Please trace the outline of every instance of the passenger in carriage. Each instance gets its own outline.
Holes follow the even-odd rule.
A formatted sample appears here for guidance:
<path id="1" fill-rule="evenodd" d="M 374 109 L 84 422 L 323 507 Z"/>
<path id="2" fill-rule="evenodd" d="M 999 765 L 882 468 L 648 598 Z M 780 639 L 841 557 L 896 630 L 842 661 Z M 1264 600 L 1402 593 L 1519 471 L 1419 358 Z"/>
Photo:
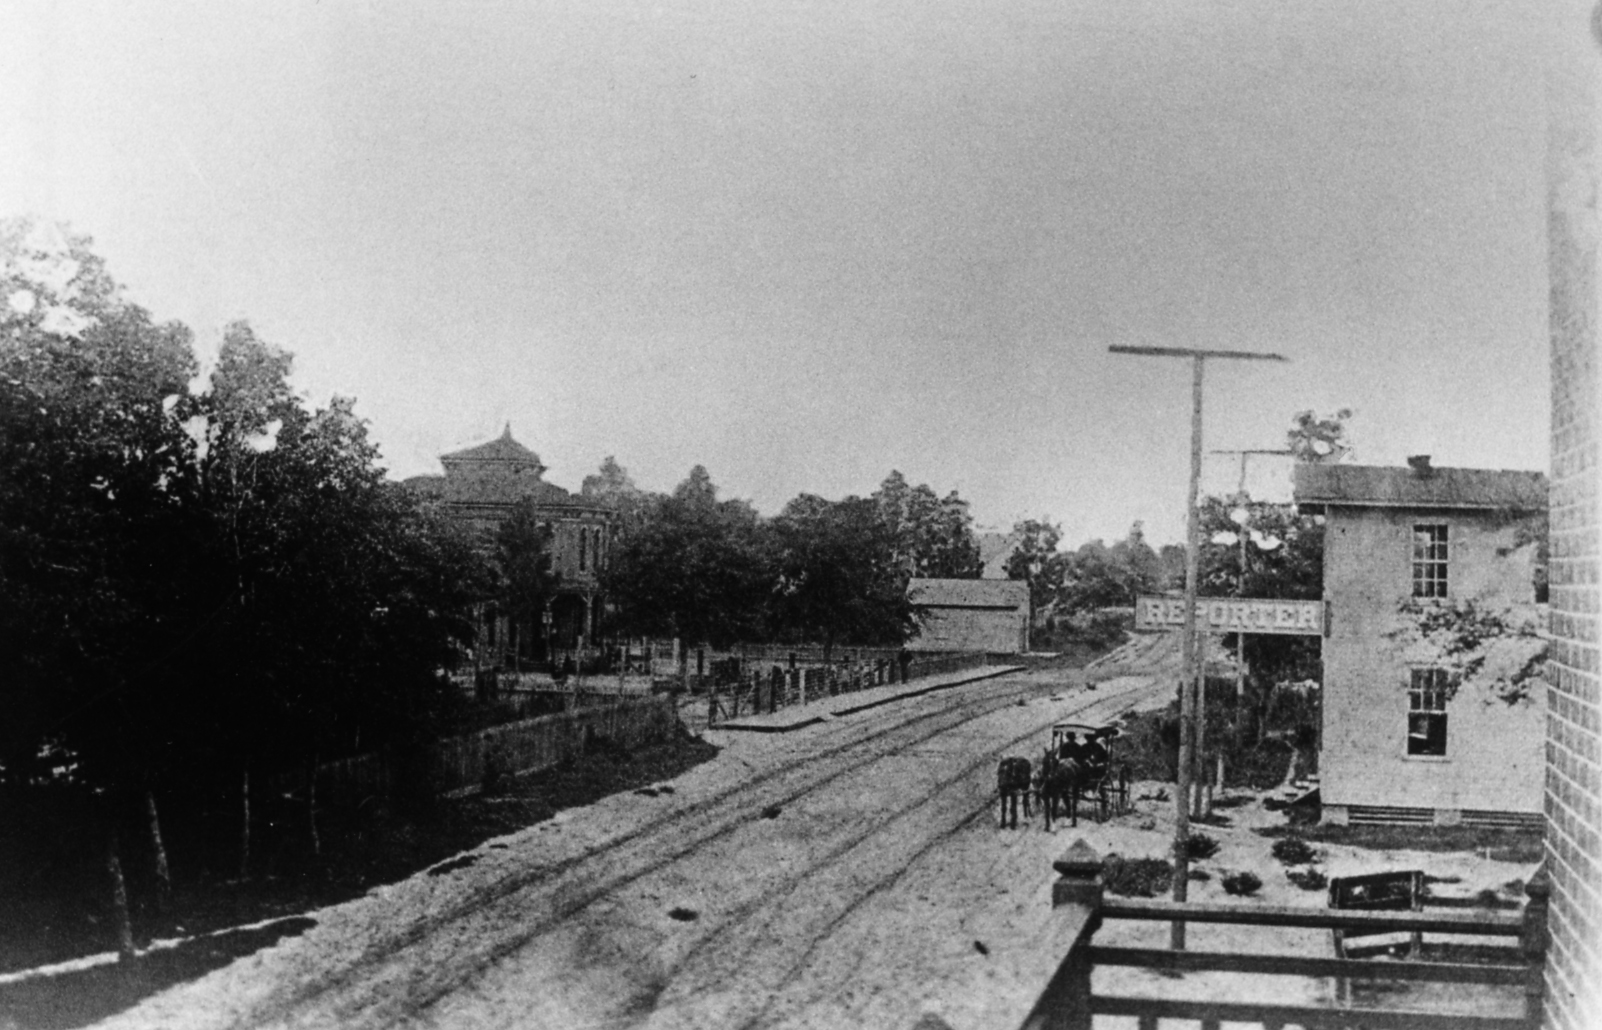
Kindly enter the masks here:
<path id="1" fill-rule="evenodd" d="M 1071 761 L 1080 766 L 1084 765 L 1086 758 L 1086 744 L 1080 742 L 1077 733 L 1070 731 L 1059 747 L 1057 758 L 1061 761 Z"/>
<path id="2" fill-rule="evenodd" d="M 1110 754 L 1100 735 L 1092 733 L 1083 747 L 1081 761 L 1089 780 L 1098 781 L 1106 775 L 1110 761 Z"/>

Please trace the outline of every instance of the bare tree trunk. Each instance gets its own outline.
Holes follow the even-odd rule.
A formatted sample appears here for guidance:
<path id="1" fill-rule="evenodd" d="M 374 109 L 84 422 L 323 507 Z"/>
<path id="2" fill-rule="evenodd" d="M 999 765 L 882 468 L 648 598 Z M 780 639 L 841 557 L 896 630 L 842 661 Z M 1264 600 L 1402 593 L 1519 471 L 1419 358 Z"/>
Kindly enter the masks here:
<path id="1" fill-rule="evenodd" d="M 161 831 L 159 816 L 153 789 L 147 788 L 145 795 L 149 830 L 153 848 L 155 872 L 157 884 L 157 911 L 164 911 L 171 898 L 172 888 L 169 864 Z"/>
<path id="2" fill-rule="evenodd" d="M 308 806 L 307 810 L 310 835 L 314 856 L 320 857 L 321 851 L 320 836 L 317 823 L 316 790 L 318 767 L 317 755 L 313 753 L 308 778 Z"/>
<path id="3" fill-rule="evenodd" d="M 239 878 L 243 880 L 247 878 L 250 854 L 250 782 L 248 768 L 243 771 L 242 786 L 242 815 L 241 838 L 241 852 Z"/>
<path id="4" fill-rule="evenodd" d="M 1285 775 L 1278 789 L 1284 790 L 1293 786 L 1297 768 L 1302 752 L 1293 743 L 1292 751 Z"/>
<path id="5" fill-rule="evenodd" d="M 118 936 L 118 946 L 119 962 L 131 962 L 135 956 L 126 885 L 118 852 L 116 832 L 112 830 L 107 835 L 106 865 L 112 888 L 113 915 Z"/>

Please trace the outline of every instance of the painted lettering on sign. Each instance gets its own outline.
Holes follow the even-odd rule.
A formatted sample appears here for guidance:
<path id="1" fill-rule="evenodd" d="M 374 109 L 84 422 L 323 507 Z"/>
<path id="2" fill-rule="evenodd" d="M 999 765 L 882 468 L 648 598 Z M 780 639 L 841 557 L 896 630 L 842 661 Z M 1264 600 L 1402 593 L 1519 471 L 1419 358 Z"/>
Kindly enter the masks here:
<path id="1" fill-rule="evenodd" d="M 1196 604 L 1197 623 L 1204 631 L 1216 633 L 1261 633 L 1291 635 L 1321 635 L 1323 628 L 1323 605 L 1322 601 L 1209 598 L 1198 598 Z M 1180 629 L 1184 626 L 1184 602 L 1178 598 L 1142 596 L 1137 600 L 1135 629 L 1164 631 Z"/>

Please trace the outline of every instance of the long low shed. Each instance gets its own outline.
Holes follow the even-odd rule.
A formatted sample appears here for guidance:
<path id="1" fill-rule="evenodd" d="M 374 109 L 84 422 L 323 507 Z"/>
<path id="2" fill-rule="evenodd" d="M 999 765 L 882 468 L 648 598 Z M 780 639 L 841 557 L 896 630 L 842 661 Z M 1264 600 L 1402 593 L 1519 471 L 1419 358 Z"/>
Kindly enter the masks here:
<path id="1" fill-rule="evenodd" d="M 1009 654 L 1027 652 L 1030 603 L 1027 583 L 1022 581 L 965 579 L 912 579 L 908 588 L 908 598 L 919 611 L 922 622 L 921 632 L 906 645 L 913 651 L 968 651 Z"/>

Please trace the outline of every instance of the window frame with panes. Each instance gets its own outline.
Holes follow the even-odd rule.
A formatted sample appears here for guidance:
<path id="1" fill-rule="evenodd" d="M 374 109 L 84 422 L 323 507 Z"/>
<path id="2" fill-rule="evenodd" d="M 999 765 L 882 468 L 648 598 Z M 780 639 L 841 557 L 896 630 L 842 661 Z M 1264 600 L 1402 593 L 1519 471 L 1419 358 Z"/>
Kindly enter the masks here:
<path id="1" fill-rule="evenodd" d="M 1450 557 L 1449 524 L 1442 522 L 1414 523 L 1412 530 L 1412 597 L 1423 599 L 1446 599 L 1449 595 L 1449 561 Z"/>
<path id="2" fill-rule="evenodd" d="M 1413 667 L 1409 673 L 1406 752 L 1409 757 L 1428 758 L 1443 758 L 1448 756 L 1448 720 L 1447 705 L 1450 693 L 1450 676 L 1447 670 L 1439 667 Z"/>

